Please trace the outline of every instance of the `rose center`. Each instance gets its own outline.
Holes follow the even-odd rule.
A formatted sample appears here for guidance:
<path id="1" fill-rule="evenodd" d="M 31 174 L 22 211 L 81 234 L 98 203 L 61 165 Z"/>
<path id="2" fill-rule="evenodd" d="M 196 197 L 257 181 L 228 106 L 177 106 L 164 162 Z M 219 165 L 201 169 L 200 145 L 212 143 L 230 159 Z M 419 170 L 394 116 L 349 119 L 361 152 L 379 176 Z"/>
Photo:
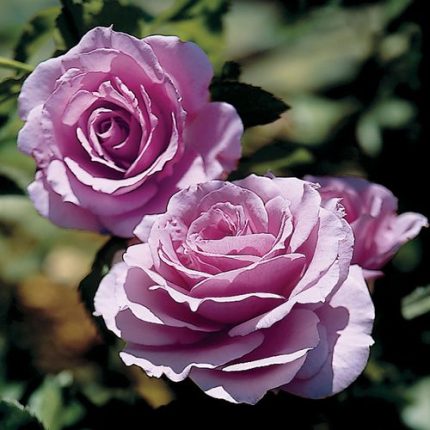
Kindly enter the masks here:
<path id="1" fill-rule="evenodd" d="M 127 169 L 133 162 L 136 158 L 138 153 L 138 145 L 136 145 L 136 139 L 140 136 L 137 136 L 135 130 L 139 128 L 133 124 L 136 120 L 127 112 L 123 110 L 115 110 L 109 107 L 102 107 L 93 111 L 89 119 L 89 134 L 93 143 L 93 147 L 102 158 L 111 162 L 120 168 Z"/>

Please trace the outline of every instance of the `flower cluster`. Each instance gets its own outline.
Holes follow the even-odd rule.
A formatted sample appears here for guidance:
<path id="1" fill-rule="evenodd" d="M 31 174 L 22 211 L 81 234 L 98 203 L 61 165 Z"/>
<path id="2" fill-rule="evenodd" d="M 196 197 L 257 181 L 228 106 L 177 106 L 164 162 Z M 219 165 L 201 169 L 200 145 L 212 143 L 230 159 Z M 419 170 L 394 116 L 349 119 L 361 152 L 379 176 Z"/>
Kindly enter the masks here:
<path id="1" fill-rule="evenodd" d="M 281 389 L 303 397 L 320 398 L 335 394 L 353 382 L 363 370 L 368 360 L 374 311 L 366 281 L 379 276 L 381 268 L 405 242 L 416 236 L 428 220 L 416 213 L 397 214 L 397 201 L 387 189 L 358 178 L 283 178 L 251 176 L 236 182 L 221 181 L 234 169 L 240 157 L 240 140 L 244 127 L 233 105 L 209 100 L 209 87 L 213 73 L 207 57 L 195 44 L 164 36 L 151 36 L 141 40 L 100 26 L 87 33 L 76 47 L 65 54 L 40 64 L 25 82 L 20 98 L 20 114 L 26 122 L 19 136 L 19 148 L 35 158 L 38 168 L 35 181 L 29 187 L 30 196 L 39 212 L 60 226 L 92 230 L 134 239 L 121 259 L 102 280 L 95 298 L 96 314 L 102 316 L 108 328 L 127 342 L 121 358 L 128 365 L 136 364 L 152 376 L 166 376 L 175 382 L 189 377 L 210 396 L 233 402 L 256 403 L 268 390 Z"/>

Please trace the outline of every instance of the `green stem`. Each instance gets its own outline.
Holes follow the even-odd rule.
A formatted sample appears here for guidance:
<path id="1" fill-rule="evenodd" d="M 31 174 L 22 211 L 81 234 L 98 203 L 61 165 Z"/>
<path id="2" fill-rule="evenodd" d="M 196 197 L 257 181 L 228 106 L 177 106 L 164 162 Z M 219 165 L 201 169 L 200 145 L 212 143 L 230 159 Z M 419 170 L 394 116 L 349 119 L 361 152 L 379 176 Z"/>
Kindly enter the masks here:
<path id="1" fill-rule="evenodd" d="M 14 60 L 2 57 L 0 57 L 0 67 L 15 70 L 28 72 L 32 72 L 33 71 L 33 67 L 25 63 L 24 63 Z"/>

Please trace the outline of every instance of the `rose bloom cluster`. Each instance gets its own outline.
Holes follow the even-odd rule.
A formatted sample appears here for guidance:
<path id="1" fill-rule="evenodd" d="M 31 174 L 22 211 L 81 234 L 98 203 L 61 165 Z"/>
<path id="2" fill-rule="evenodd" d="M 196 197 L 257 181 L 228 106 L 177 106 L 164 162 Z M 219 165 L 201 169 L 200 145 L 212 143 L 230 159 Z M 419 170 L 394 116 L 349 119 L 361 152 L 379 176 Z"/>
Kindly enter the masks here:
<path id="1" fill-rule="evenodd" d="M 140 40 L 101 26 L 88 32 L 76 47 L 65 54 L 40 64 L 25 82 L 19 100 L 21 117 L 26 121 L 18 140 L 20 149 L 34 158 L 39 168 L 28 192 L 39 212 L 60 226 L 92 230 L 133 239 L 122 257 L 102 280 L 95 298 L 96 315 L 102 316 L 108 328 L 127 343 L 120 355 L 125 364 L 140 366 L 148 375 L 180 381 L 189 376 L 207 395 L 237 403 L 255 403 L 271 390 L 283 390 L 307 398 L 321 398 L 335 394 L 351 384 L 362 372 L 369 357 L 374 310 L 366 281 L 381 276 L 381 269 L 405 242 L 415 237 L 428 220 L 418 213 L 397 214 L 397 200 L 385 187 L 357 178 L 284 178 L 251 176 L 235 182 L 222 181 L 238 163 L 243 125 L 233 106 L 209 101 L 209 87 L 213 74 L 209 60 L 197 45 L 173 37 L 151 36 Z"/>

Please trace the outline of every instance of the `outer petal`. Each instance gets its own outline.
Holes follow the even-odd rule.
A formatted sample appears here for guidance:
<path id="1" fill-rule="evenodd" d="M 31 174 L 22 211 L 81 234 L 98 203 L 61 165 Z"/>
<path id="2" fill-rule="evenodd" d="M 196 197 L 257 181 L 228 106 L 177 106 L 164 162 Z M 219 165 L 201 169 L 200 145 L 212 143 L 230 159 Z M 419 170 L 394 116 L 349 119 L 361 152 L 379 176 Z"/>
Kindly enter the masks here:
<path id="1" fill-rule="evenodd" d="M 222 335 L 216 336 L 211 339 L 188 346 L 177 346 L 161 348 L 144 347 L 130 343 L 120 355 L 126 365 L 130 365 L 134 364 L 144 369 L 148 375 L 158 377 L 164 374 L 171 380 L 176 382 L 185 379 L 193 367 L 198 368 L 212 369 L 245 355 L 260 345 L 264 339 L 262 333 L 254 333 L 248 336 L 234 339 L 232 339 Z"/>
<path id="2" fill-rule="evenodd" d="M 219 370 L 193 369 L 190 376 L 206 393 L 214 397 L 224 399 L 236 403 L 244 402 L 254 404 L 263 397 L 267 391 L 278 387 L 290 381 L 297 373 L 305 361 L 307 352 L 318 344 L 319 338 L 317 329 L 318 319 L 312 311 L 300 309 L 294 311 L 285 319 L 264 333 L 265 337 L 265 342 L 248 355 L 241 358 L 239 362 L 225 366 Z"/>
<path id="3" fill-rule="evenodd" d="M 186 111 L 191 114 L 199 110 L 203 105 L 209 101 L 209 87 L 213 74 L 213 69 L 205 53 L 195 44 L 191 42 L 182 42 L 177 36 L 157 36 L 145 37 L 143 40 L 151 46 L 162 67 L 174 83 L 183 99 L 182 103 Z"/>
<path id="4" fill-rule="evenodd" d="M 132 211 L 116 215 L 99 215 L 100 222 L 103 224 L 105 231 L 109 232 L 114 235 L 121 237 L 129 238 L 133 236 L 133 232 L 135 228 L 140 222 L 145 211 L 144 207 L 140 207 Z M 137 196 L 134 198 L 138 198 Z"/>
<path id="5" fill-rule="evenodd" d="M 365 267 L 371 269 L 377 269 L 383 266 L 400 248 L 404 244 L 410 240 L 414 239 L 418 235 L 422 228 L 428 226 L 428 219 L 421 214 L 408 212 L 395 217 L 387 228 L 378 232 L 375 238 L 376 244 L 379 251 L 378 255 L 369 256 Z M 358 264 L 362 263 L 361 261 L 356 263 Z"/>
<path id="6" fill-rule="evenodd" d="M 111 27 L 95 27 L 86 33 L 77 45 L 70 50 L 63 58 L 70 58 L 74 56 L 78 57 L 83 54 L 102 48 L 113 49 L 119 52 L 123 52 L 135 59 L 140 65 L 145 66 L 145 70 L 153 81 L 162 81 L 164 74 L 156 57 L 150 46 L 143 40 L 138 39 L 130 35 L 123 33 L 114 31 Z"/>
<path id="7" fill-rule="evenodd" d="M 22 120 L 26 120 L 32 109 L 44 103 L 54 90 L 56 82 L 63 72 L 61 61 L 61 57 L 57 57 L 48 60 L 38 65 L 25 81 L 18 99 L 19 107 L 19 114 Z"/>
<path id="8" fill-rule="evenodd" d="M 100 27 L 96 27 L 85 34 L 77 45 L 64 55 L 43 62 L 37 66 L 24 83 L 19 98 L 19 113 L 21 118 L 25 120 L 32 109 L 45 102 L 55 89 L 56 82 L 66 70 L 63 65 L 63 61 L 67 61 L 76 56 L 101 48 L 112 48 L 120 52 L 125 52 L 138 61 L 148 72 L 155 81 L 162 81 L 164 75 L 156 58 L 152 50 L 145 42 L 123 33 L 113 31 L 112 28 Z M 207 83 L 206 90 L 207 90 L 212 74 Z"/>
<path id="9" fill-rule="evenodd" d="M 234 181 L 234 185 L 235 184 L 239 186 L 250 190 L 258 194 L 261 199 L 266 203 L 275 198 L 280 197 L 279 188 L 273 179 L 268 177 L 263 177 L 252 174 L 241 180 Z"/>
<path id="10" fill-rule="evenodd" d="M 32 109 L 28 115 L 27 120 L 23 127 L 18 134 L 18 149 L 28 155 L 33 156 L 37 161 L 39 165 L 44 165 L 49 161 L 50 149 L 46 144 L 46 142 L 43 136 L 42 127 L 42 105 L 39 105 Z"/>
<path id="11" fill-rule="evenodd" d="M 395 224 L 395 228 L 398 232 L 400 239 L 403 243 L 416 237 L 419 233 L 422 228 L 428 226 L 428 222 L 427 218 L 420 214 L 408 212 L 409 213 L 404 213 L 398 216 Z"/>
<path id="12" fill-rule="evenodd" d="M 243 133 L 243 125 L 234 107 L 226 103 L 214 103 L 209 103 L 200 110 L 196 117 L 189 125 L 186 131 L 186 144 L 191 145 L 197 152 L 201 153 L 205 164 L 205 169 L 208 179 L 216 179 L 223 178 L 229 172 L 235 169 L 240 158 L 241 154 L 241 145 L 240 140 Z"/>
<path id="13" fill-rule="evenodd" d="M 224 400 L 234 403 L 243 403 L 254 404 L 258 402 L 269 390 L 277 388 L 282 382 L 293 378 L 304 362 L 306 357 L 304 351 L 298 353 L 283 357 L 284 363 L 282 364 L 276 362 L 276 357 L 273 357 L 274 361 L 272 366 L 259 368 L 245 372 L 225 372 L 216 369 L 212 370 L 204 368 L 203 369 L 195 368 L 191 371 L 190 378 L 208 395 L 215 398 Z M 285 362 L 289 358 L 292 362 Z"/>
<path id="14" fill-rule="evenodd" d="M 311 288 L 316 289 L 315 284 L 319 285 L 322 300 L 335 287 L 341 284 L 346 278 L 352 255 L 353 244 L 354 242 L 351 228 L 343 219 L 339 218 L 336 214 L 325 209 L 321 208 L 318 229 L 313 232 L 315 243 L 310 238 L 298 251 L 308 255 L 312 259 L 304 275 L 298 283 L 293 294 L 306 289 Z M 333 277 L 333 282 L 322 283 L 321 280 L 334 265 L 338 267 L 337 279 Z M 309 244 L 316 248 L 308 250 Z"/>
<path id="15" fill-rule="evenodd" d="M 205 338 L 207 334 L 203 332 L 192 330 L 185 327 L 173 327 L 157 323 L 153 323 L 145 321 L 135 315 L 131 309 L 126 309 L 119 312 L 115 318 L 116 325 L 120 333 L 120 337 L 127 342 L 139 345 L 162 347 L 164 346 L 193 344 Z"/>
<path id="16" fill-rule="evenodd" d="M 352 383 L 361 373 L 366 365 L 369 354 L 369 347 L 374 343 L 370 335 L 374 318 L 374 308 L 361 269 L 357 266 L 351 266 L 349 277 L 331 298 L 329 302 L 316 311 L 327 334 L 327 340 L 329 353 L 325 362 L 317 374 L 309 378 L 299 379 L 300 374 L 290 383 L 282 387 L 287 391 L 307 398 L 323 398 L 334 394 L 342 390 Z M 309 358 L 309 365 L 315 367 L 315 355 Z M 304 373 L 300 376 L 308 376 L 305 372 L 308 363 L 303 364 Z"/>
<path id="17" fill-rule="evenodd" d="M 30 197 L 34 204 L 37 210 L 41 215 L 50 219 L 56 224 L 62 227 L 71 228 L 91 230 L 95 231 L 102 232 L 103 228 L 98 218 L 84 209 L 72 203 L 63 201 L 60 195 L 54 192 L 41 171 L 36 174 L 36 180 L 28 186 L 28 190 Z"/>
<path id="18" fill-rule="evenodd" d="M 128 268 L 126 264 L 122 262 L 119 262 L 112 267 L 110 271 L 102 280 L 95 296 L 94 301 L 95 309 L 94 316 L 102 316 L 108 329 L 114 332 L 118 337 L 121 334 L 116 322 L 116 315 L 123 309 L 126 302 L 126 297 L 123 288 L 123 284 L 126 277 Z"/>

